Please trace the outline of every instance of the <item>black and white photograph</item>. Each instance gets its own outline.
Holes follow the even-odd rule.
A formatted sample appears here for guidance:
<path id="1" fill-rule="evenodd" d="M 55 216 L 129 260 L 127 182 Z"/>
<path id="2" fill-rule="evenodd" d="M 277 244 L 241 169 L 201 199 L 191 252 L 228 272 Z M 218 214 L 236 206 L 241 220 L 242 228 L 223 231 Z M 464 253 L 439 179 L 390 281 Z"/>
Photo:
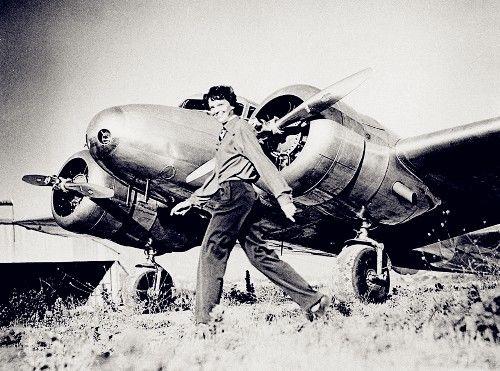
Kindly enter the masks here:
<path id="1" fill-rule="evenodd" d="M 500 369 L 500 1 L 362 0 L 332 2 L 283 0 L 214 1 L 128 0 L 3 0 L 0 9 L 0 370 L 439 370 Z"/>

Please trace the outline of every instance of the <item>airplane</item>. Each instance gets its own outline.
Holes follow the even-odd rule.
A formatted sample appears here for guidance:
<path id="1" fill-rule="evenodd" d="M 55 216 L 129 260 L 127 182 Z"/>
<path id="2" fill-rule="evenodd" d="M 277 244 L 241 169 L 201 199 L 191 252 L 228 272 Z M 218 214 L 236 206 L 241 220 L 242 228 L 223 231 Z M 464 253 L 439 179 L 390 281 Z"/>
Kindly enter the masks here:
<path id="1" fill-rule="evenodd" d="M 298 210 L 295 223 L 288 221 L 263 185 L 256 182 L 263 209 L 260 225 L 266 237 L 306 251 L 337 255 L 333 286 L 335 296 L 352 296 L 364 302 L 383 302 L 390 294 L 390 270 L 407 273 L 419 270 L 497 274 L 500 270 L 499 250 L 500 180 L 498 148 L 500 136 L 500 117 L 485 120 L 413 137 L 401 139 L 370 117 L 358 113 L 340 101 L 369 78 L 372 69 L 366 69 L 345 78 L 323 90 L 304 84 L 287 86 L 272 93 L 260 105 L 239 96 L 236 112 L 251 125 L 264 127 L 272 122 L 276 130 L 255 131 L 264 150 L 291 186 Z M 199 95 L 187 99 L 178 106 L 131 104 L 107 108 L 96 114 L 89 124 L 86 133 L 86 149 L 75 153 L 65 162 L 57 176 L 29 175 L 22 177 L 27 183 L 52 187 L 52 205 L 53 221 L 17 221 L 21 225 L 56 234 L 58 226 L 71 232 L 109 240 L 122 245 L 146 250 L 148 263 L 138 266 L 145 271 L 132 289 L 133 295 L 152 301 L 171 298 L 173 281 L 168 272 L 156 263 L 155 256 L 175 251 L 185 251 L 199 245 L 209 219 L 209 210 L 192 209 L 183 217 L 170 215 L 171 208 L 199 187 L 211 169 L 220 127 L 208 113 L 207 102 Z"/>

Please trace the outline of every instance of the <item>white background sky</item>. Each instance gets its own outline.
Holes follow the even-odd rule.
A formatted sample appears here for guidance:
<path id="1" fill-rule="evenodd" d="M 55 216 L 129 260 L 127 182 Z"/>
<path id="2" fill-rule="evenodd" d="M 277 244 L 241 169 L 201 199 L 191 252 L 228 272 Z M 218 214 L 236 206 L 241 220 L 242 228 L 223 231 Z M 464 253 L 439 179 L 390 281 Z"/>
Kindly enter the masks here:
<path id="1" fill-rule="evenodd" d="M 289 84 L 304 83 L 323 88 L 350 74 L 367 67 L 375 69 L 372 78 L 344 101 L 359 111 L 373 117 L 400 136 L 405 137 L 468 123 L 500 115 L 500 1 L 487 1 L 209 1 L 106 1 L 47 1 L 45 5 L 7 5 L 0 10 L 0 154 L 1 178 L 0 198 L 13 198 L 18 218 L 50 213 L 50 190 L 32 187 L 21 182 L 22 175 L 29 173 L 56 174 L 69 155 L 83 148 L 86 126 L 95 113 L 109 106 L 133 103 L 177 105 L 186 96 L 206 91 L 213 84 L 232 84 L 238 94 L 259 102 L 273 91 Z"/>

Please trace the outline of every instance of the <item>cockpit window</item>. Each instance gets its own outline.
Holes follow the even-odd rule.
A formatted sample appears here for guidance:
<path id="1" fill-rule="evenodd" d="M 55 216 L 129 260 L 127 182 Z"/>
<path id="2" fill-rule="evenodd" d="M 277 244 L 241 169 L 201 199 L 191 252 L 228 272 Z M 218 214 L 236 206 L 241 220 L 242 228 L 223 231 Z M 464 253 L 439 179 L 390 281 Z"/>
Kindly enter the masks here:
<path id="1" fill-rule="evenodd" d="M 186 99 L 185 101 L 181 103 L 180 107 L 183 108 L 193 110 L 201 110 L 208 111 L 209 109 L 208 105 L 206 101 L 202 99 Z"/>
<path id="2" fill-rule="evenodd" d="M 185 109 L 194 110 L 209 111 L 209 107 L 206 101 L 202 99 L 187 99 L 181 103 L 180 107 Z M 243 113 L 244 109 L 244 104 L 237 102 L 235 109 L 234 107 L 234 112 L 236 115 L 241 117 Z M 249 117 L 247 114 L 247 118 Z"/>

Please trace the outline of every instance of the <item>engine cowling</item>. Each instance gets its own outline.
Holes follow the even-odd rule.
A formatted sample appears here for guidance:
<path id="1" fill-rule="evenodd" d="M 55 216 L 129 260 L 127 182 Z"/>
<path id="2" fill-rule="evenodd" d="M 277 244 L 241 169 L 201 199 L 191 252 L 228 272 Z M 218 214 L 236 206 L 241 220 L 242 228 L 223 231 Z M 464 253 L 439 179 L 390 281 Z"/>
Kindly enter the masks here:
<path id="1" fill-rule="evenodd" d="M 106 238 L 113 234 L 122 224 L 106 215 L 106 211 L 96 203 L 96 201 L 72 191 L 56 190 L 53 191 L 52 200 L 52 213 L 56 221 L 59 225 L 67 230 L 77 233 L 85 233 L 94 235 L 100 237 Z M 58 175 L 63 178 L 68 178 L 76 182 L 87 182 L 102 185 L 114 190 L 115 194 L 114 199 L 117 200 L 123 198 L 123 192 L 126 196 L 126 187 L 119 183 L 96 164 L 87 151 L 82 151 L 75 154 L 68 159 L 62 167 Z"/>
<path id="2" fill-rule="evenodd" d="M 345 216 L 359 219 L 361 215 L 365 218 L 384 224 L 398 224 L 413 218 L 434 207 L 439 203 L 421 181 L 399 162 L 390 146 L 390 141 L 383 127 L 374 124 L 373 119 L 368 120 L 343 104 L 339 103 L 327 110 L 292 129 L 288 126 L 284 134 L 275 135 L 265 141 L 264 147 L 268 155 L 275 163 L 293 190 L 293 194 L 297 201 L 305 205 L 321 205 L 323 211 L 332 215 L 340 213 Z M 306 85 L 293 85 L 277 91 L 267 98 L 253 116 L 258 119 L 269 121 L 275 116 L 281 118 L 311 96 L 317 93 L 319 89 Z M 411 196 L 403 197 L 395 191 L 398 186 L 411 193 Z"/>
<path id="3" fill-rule="evenodd" d="M 340 124 L 342 118 L 339 112 L 338 117 L 312 119 L 305 126 L 294 128 L 288 129 L 286 137 L 271 138 L 266 144 L 267 153 L 274 159 L 288 183 L 292 188 L 295 197 L 300 197 L 300 201 L 304 203 L 313 204 L 327 201 L 342 191 L 355 176 L 363 157 L 364 147 L 364 139 Z M 267 98 L 253 116 L 260 120 L 271 120 L 273 116 L 282 117 L 299 105 L 306 99 L 320 90 L 309 85 L 293 85 L 277 91 Z M 323 197 L 317 197 L 320 192 Z"/>
<path id="4" fill-rule="evenodd" d="M 186 250 L 199 244 L 202 236 L 192 230 L 204 230 L 201 228 L 190 230 L 187 226 L 195 226 L 205 223 L 200 218 L 193 215 L 182 219 L 170 216 L 169 208 L 153 199 L 143 202 L 144 196 L 135 190 L 131 190 L 127 203 L 128 187 L 103 170 L 92 158 L 88 151 L 81 151 L 70 157 L 65 163 L 59 173 L 59 177 L 68 178 L 75 182 L 87 182 L 105 186 L 114 190 L 114 197 L 110 199 L 91 199 L 72 191 L 53 190 L 52 199 L 52 213 L 55 220 L 60 226 L 69 231 L 107 239 L 125 246 L 144 248 L 148 244 L 158 250 L 159 254 L 170 251 L 181 251 Z"/>

